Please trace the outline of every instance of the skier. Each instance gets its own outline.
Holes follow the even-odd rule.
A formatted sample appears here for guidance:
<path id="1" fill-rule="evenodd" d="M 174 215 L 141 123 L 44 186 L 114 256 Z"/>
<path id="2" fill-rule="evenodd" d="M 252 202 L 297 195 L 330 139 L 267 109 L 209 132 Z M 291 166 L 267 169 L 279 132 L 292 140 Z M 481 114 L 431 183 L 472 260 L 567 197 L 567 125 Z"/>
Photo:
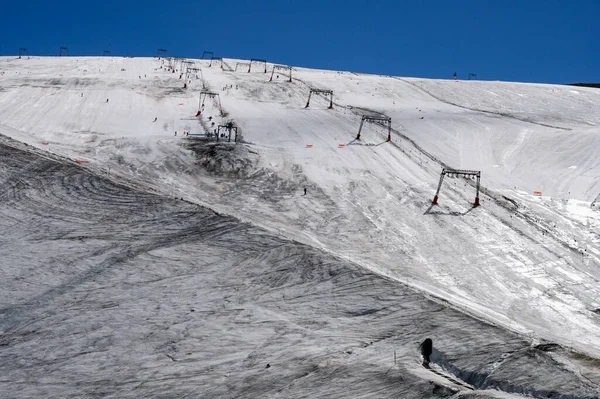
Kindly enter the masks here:
<path id="1" fill-rule="evenodd" d="M 156 116 L 154 122 L 156 122 L 157 121 L 157 117 Z"/>
<path id="2" fill-rule="evenodd" d="M 110 102 L 109 101 L 109 99 L 107 97 L 106 103 Z"/>
<path id="3" fill-rule="evenodd" d="M 176 130 L 174 135 L 177 136 L 177 132 Z"/>
<path id="4" fill-rule="evenodd" d="M 307 189 L 308 188 L 304 187 L 304 196 L 308 195 L 307 194 Z"/>

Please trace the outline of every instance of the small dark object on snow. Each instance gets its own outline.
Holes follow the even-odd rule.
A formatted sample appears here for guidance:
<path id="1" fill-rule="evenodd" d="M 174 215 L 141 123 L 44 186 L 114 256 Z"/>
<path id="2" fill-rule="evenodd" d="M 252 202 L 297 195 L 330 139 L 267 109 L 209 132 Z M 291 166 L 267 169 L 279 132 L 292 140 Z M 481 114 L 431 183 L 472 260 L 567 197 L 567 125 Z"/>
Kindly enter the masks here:
<path id="1" fill-rule="evenodd" d="M 308 195 L 307 194 L 307 189 L 305 186 L 304 191 L 304 196 Z"/>
<path id="2" fill-rule="evenodd" d="M 266 367 L 267 369 L 271 367 L 270 364 L 267 364 Z"/>
<path id="3" fill-rule="evenodd" d="M 433 346 L 432 341 L 429 337 L 423 341 L 423 342 L 420 347 L 421 347 L 421 353 L 423 357 L 423 364 L 424 366 L 428 366 L 430 362 L 430 356 L 433 350 Z"/>

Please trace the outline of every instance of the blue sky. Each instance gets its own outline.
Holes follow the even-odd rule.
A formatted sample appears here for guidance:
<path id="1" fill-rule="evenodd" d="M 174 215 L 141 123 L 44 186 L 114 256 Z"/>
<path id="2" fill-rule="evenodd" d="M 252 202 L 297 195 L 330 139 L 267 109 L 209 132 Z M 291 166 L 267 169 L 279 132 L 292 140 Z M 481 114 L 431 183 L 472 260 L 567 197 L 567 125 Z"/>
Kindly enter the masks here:
<path id="1" fill-rule="evenodd" d="M 340 1 L 336 0 L 270 1 L 154 1 L 35 1 L 4 1 L 2 8 L 4 16 L 0 29 L 0 55 L 16 55 L 19 47 L 27 47 L 32 55 L 58 55 L 60 45 L 67 45 L 72 55 L 99 55 L 109 47 L 113 55 L 154 56 L 158 47 L 166 48 L 172 56 L 199 57 L 204 50 L 213 50 L 216 56 L 239 58 L 262 58 L 272 62 L 308 67 L 389 75 L 437 78 L 451 78 L 454 71 L 465 80 L 469 72 L 476 73 L 479 79 L 553 83 L 600 82 L 600 0 L 484 0 Z"/>

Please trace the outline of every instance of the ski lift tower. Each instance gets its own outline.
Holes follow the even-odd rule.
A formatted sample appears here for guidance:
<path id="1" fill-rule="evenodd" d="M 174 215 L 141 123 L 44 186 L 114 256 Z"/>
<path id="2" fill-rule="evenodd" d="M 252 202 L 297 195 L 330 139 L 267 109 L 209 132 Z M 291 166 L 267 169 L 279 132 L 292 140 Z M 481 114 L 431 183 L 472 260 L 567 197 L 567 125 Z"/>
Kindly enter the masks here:
<path id="1" fill-rule="evenodd" d="M 191 68 L 189 68 L 190 74 L 195 74 L 196 79 L 199 79 L 198 74 L 199 72 L 200 74 L 200 78 L 202 81 L 202 88 L 205 89 L 207 89 L 206 88 L 202 72 L 202 69 L 195 67 Z"/>
<path id="2" fill-rule="evenodd" d="M 212 57 L 208 66 L 211 67 L 213 62 L 220 62 L 220 68 L 223 69 L 223 61 L 222 57 Z"/>
<path id="3" fill-rule="evenodd" d="M 174 73 L 175 66 L 174 68 L 175 62 L 175 58 L 173 57 L 167 57 L 167 69 L 169 70 L 173 70 Z"/>
<path id="4" fill-rule="evenodd" d="M 215 97 L 217 101 L 220 114 L 223 115 L 219 93 L 216 93 L 209 90 L 203 89 L 200 93 L 198 110 L 196 116 L 200 116 L 206 99 L 207 97 L 211 99 L 215 99 Z"/>
<path id="5" fill-rule="evenodd" d="M 475 200 L 473 206 L 476 207 L 480 205 L 479 199 L 481 171 L 469 170 L 452 169 L 448 168 L 443 168 L 441 173 L 439 182 L 436 193 L 432 202 L 433 206 L 438 204 L 438 198 L 443 181 L 445 176 L 447 175 L 450 177 L 476 177 L 476 195 Z"/>
<path id="6" fill-rule="evenodd" d="M 237 71 L 239 66 L 244 67 L 248 67 L 248 71 L 246 72 L 250 72 L 250 70 L 251 64 L 247 62 L 237 62 L 235 67 L 234 71 Z"/>
<path id="7" fill-rule="evenodd" d="M 201 59 L 212 59 L 213 56 L 214 58 L 214 52 L 212 51 L 208 51 L 204 50 Z"/>
<path id="8" fill-rule="evenodd" d="M 200 71 L 200 69 L 195 67 L 188 67 L 186 73 L 186 83 L 191 83 L 191 77 L 195 75 L 195 78 L 198 79 L 198 74 Z"/>
<path id="9" fill-rule="evenodd" d="M 355 140 L 360 140 L 361 132 L 365 121 L 385 125 L 387 124 L 388 129 L 388 133 L 387 142 L 391 142 L 391 117 L 386 116 L 382 116 L 362 115 L 361 121 L 358 133 Z"/>
<path id="10" fill-rule="evenodd" d="M 178 57 L 174 57 L 174 67 L 173 65 L 174 70 L 181 70 L 181 65 L 183 61 L 183 59 Z"/>
<path id="11" fill-rule="evenodd" d="M 313 93 L 318 94 L 323 94 L 327 96 L 330 96 L 330 103 L 328 108 L 331 109 L 333 108 L 333 91 L 331 90 L 326 90 L 320 89 L 310 88 L 310 90 L 307 102 L 305 108 L 308 108 L 310 103 L 311 96 Z"/>
<path id="12" fill-rule="evenodd" d="M 264 73 L 267 73 L 267 61 L 263 59 L 251 59 L 250 63 L 249 72 L 250 72 L 252 64 L 253 63 L 264 64 Z"/>
<path id="13" fill-rule="evenodd" d="M 189 60 L 187 61 L 183 61 L 182 64 L 182 73 L 185 74 L 184 80 L 184 88 L 188 88 L 187 87 L 188 80 L 191 84 L 191 81 L 189 81 L 189 77 L 190 75 L 193 71 L 196 62 Z"/>
<path id="14" fill-rule="evenodd" d="M 468 80 L 471 80 L 471 78 L 475 78 L 476 80 L 477 76 L 475 73 L 469 73 L 468 76 Z"/>
<path id="15" fill-rule="evenodd" d="M 27 48 L 21 47 L 23 48 L 19 48 L 19 54 L 18 58 L 21 59 L 23 55 L 27 55 L 28 59 L 29 58 L 29 54 Z"/>
<path id="16" fill-rule="evenodd" d="M 66 54 L 67 56 L 71 56 L 70 55 L 68 48 L 64 46 L 61 46 L 60 49 L 59 56 L 63 56 L 61 55 Z"/>
<path id="17" fill-rule="evenodd" d="M 272 71 L 269 81 L 272 81 L 275 71 L 278 70 L 288 71 L 288 82 L 292 82 L 292 68 L 291 66 L 279 65 L 274 65 Z"/>

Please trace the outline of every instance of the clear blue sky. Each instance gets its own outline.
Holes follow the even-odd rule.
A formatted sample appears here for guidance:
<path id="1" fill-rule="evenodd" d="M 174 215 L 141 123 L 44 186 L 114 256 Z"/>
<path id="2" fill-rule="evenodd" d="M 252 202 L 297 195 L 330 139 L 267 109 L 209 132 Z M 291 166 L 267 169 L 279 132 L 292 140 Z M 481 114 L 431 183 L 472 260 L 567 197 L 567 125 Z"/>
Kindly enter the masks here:
<path id="1" fill-rule="evenodd" d="M 600 82 L 600 0 L 467 0 L 357 1 L 353 0 L 251 1 L 195 1 L 191 0 L 161 1 L 100 0 L 14 1 L 6 0 L 2 5 L 3 17 L 0 26 L 0 55 L 17 55 L 19 47 L 27 47 L 32 55 L 58 55 L 60 45 L 67 45 L 72 55 L 99 55 L 109 47 L 113 55 L 154 56 L 158 47 L 168 48 L 168 56 L 200 57 L 204 50 L 213 50 L 216 56 L 239 58 L 264 58 L 271 62 L 308 67 L 401 76 L 448 78 L 456 71 L 461 79 L 471 72 L 476 73 L 480 79 L 555 83 Z"/>

